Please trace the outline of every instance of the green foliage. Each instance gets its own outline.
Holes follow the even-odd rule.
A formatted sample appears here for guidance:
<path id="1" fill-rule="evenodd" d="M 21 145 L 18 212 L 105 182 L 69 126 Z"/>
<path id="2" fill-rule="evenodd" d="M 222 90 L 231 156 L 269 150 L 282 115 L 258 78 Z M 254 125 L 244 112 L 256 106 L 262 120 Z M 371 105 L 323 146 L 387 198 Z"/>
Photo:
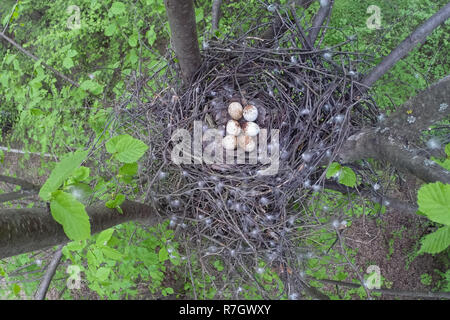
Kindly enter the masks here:
<path id="1" fill-rule="evenodd" d="M 450 144 L 447 144 L 445 147 L 446 158 L 444 159 L 438 159 L 434 157 L 432 157 L 430 158 L 445 169 L 449 171 L 450 171 Z"/>
<path id="2" fill-rule="evenodd" d="M 422 186 L 418 192 L 418 199 L 419 211 L 423 213 L 432 221 L 444 225 L 436 231 L 425 236 L 422 240 L 422 246 L 419 253 L 430 253 L 432 254 L 441 252 L 447 248 L 450 244 L 450 185 L 439 182 L 432 183 Z"/>
<path id="3" fill-rule="evenodd" d="M 113 138 L 109 140 L 106 144 L 106 148 L 109 153 L 113 154 L 114 158 L 121 162 L 130 164 L 134 163 L 144 155 L 148 148 L 143 142 L 128 135 L 121 135 Z"/>
<path id="4" fill-rule="evenodd" d="M 339 183 L 349 187 L 355 187 L 356 185 L 357 179 L 356 175 L 353 170 L 347 167 L 343 166 L 336 162 L 332 162 L 334 163 L 331 163 L 326 173 L 326 177 L 329 179 L 333 177 L 333 178 L 337 178 L 337 179 Z"/>
<path id="5" fill-rule="evenodd" d="M 65 233 L 70 240 L 84 240 L 90 237 L 90 225 L 89 218 L 85 210 L 85 206 L 72 195 L 61 191 L 56 191 L 53 195 L 50 204 L 51 213 L 54 219 L 63 226 Z"/>
<path id="6" fill-rule="evenodd" d="M 159 225 L 145 229 L 133 223 L 128 223 L 106 230 L 86 241 L 69 243 L 63 250 L 64 257 L 70 260 L 71 264 L 80 267 L 90 289 L 94 291 L 103 299 L 120 299 L 136 297 L 139 292 L 137 288 L 138 281 L 148 283 L 147 293 L 155 294 L 162 293 L 163 295 L 174 294 L 174 289 L 163 285 L 165 277 L 164 273 L 168 270 L 168 266 L 179 266 L 181 262 L 181 257 L 177 249 L 179 245 L 174 240 L 173 230 L 168 229 L 169 222 L 167 221 Z M 71 297 L 69 292 L 66 298 Z M 133 245 L 128 245 L 131 240 Z"/>
<path id="7" fill-rule="evenodd" d="M 63 183 L 81 164 L 86 158 L 88 154 L 88 151 L 78 151 L 73 154 L 70 154 L 65 157 L 56 165 L 55 169 L 51 172 L 50 176 L 43 185 L 40 190 L 39 195 L 42 199 L 48 201 L 51 197 L 53 192 L 57 190 Z M 79 176 L 79 172 L 77 172 L 77 176 Z"/>

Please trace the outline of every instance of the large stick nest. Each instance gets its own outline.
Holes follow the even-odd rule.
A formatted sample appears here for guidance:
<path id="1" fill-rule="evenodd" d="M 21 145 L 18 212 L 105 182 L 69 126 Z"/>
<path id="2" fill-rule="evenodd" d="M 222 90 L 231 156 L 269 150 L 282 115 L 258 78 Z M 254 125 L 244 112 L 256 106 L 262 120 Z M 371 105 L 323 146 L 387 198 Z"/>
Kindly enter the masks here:
<path id="1" fill-rule="evenodd" d="M 279 33 L 270 43 L 259 38 L 268 24 L 257 25 L 238 39 L 211 40 L 204 45 L 202 64 L 190 86 L 184 87 L 179 84 L 178 67 L 171 61 L 169 66 L 153 75 L 155 85 L 149 87 L 145 85 L 149 79 L 138 80 L 137 107 L 127 119 L 129 125 L 136 128 L 135 132 L 143 132 L 142 125 L 147 129 L 138 137 L 150 145 L 149 157 L 141 163 L 141 181 L 146 182 L 143 191 L 145 200 L 169 218 L 172 226 L 182 230 L 191 246 L 198 246 L 202 255 L 221 255 L 230 265 L 255 266 L 262 260 L 269 266 L 275 262 L 299 270 L 299 250 L 297 242 L 299 227 L 307 228 L 314 216 L 306 201 L 323 189 L 327 165 L 332 162 L 344 140 L 363 126 L 376 122 L 377 110 L 372 101 L 360 93 L 359 75 L 356 71 L 360 62 L 353 53 L 339 51 L 340 45 L 325 49 L 309 49 L 296 24 L 286 12 L 283 16 L 279 10 L 279 16 L 286 31 Z M 270 138 L 271 131 L 279 128 L 279 169 L 276 175 L 261 175 L 259 171 L 269 166 L 261 164 L 175 164 L 170 157 L 176 141 L 170 140 L 177 129 L 186 129 L 193 139 L 194 121 L 202 121 L 204 131 L 210 128 L 221 130 L 230 118 L 227 112 L 228 104 L 233 101 L 257 106 L 259 113 L 257 125 L 268 130 L 268 151 L 277 150 Z M 148 102 L 142 103 L 144 95 Z M 272 14 L 266 11 L 260 15 Z"/>

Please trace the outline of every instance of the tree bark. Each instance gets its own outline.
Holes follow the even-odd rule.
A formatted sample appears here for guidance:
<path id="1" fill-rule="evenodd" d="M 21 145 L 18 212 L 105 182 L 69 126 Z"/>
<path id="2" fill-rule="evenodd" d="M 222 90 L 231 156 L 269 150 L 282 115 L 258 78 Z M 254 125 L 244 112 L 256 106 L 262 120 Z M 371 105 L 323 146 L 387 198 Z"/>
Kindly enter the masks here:
<path id="1" fill-rule="evenodd" d="M 214 0 L 212 6 L 212 31 L 213 33 L 218 29 L 219 25 L 220 18 L 221 14 L 221 7 L 223 0 Z"/>
<path id="2" fill-rule="evenodd" d="M 414 97 L 410 99 L 394 113 L 389 116 L 383 124 L 382 128 L 390 128 L 397 135 L 407 136 L 410 140 L 419 136 L 422 130 L 425 130 L 435 123 L 450 118 L 450 108 L 448 105 L 450 102 L 450 76 L 446 76 L 425 90 L 421 92 Z"/>
<path id="3" fill-rule="evenodd" d="M 70 241 L 66 236 L 61 225 L 56 222 L 47 210 L 35 208 L 24 208 L 20 209 L 5 209 L 0 211 L 0 259 L 60 244 L 66 243 Z M 91 228 L 91 233 L 94 234 L 119 224 L 133 220 L 145 220 L 152 224 L 159 223 L 159 218 L 152 208 L 146 205 L 126 200 L 121 206 L 124 214 L 120 214 L 117 210 L 107 208 L 103 203 L 87 208 L 86 210 L 90 218 Z"/>
<path id="4" fill-rule="evenodd" d="M 340 150 L 339 155 L 342 162 L 351 162 L 366 158 L 373 158 L 380 161 L 386 161 L 390 163 L 399 170 L 413 175 L 426 182 L 434 182 L 439 181 L 450 184 L 450 172 L 445 169 L 434 162 L 421 155 L 421 150 L 406 146 L 396 137 L 388 132 L 384 134 L 380 133 L 379 128 L 363 131 L 349 138 Z"/>
<path id="5" fill-rule="evenodd" d="M 171 41 L 182 72 L 183 81 L 187 84 L 189 83 L 201 64 L 201 59 L 196 27 L 196 21 L 194 8 L 192 0 L 164 0 L 167 14 L 171 30 Z"/>
<path id="6" fill-rule="evenodd" d="M 410 35 L 395 49 L 387 56 L 383 59 L 381 63 L 371 70 L 365 78 L 361 82 L 364 86 L 370 87 L 392 67 L 397 62 L 404 57 L 419 43 L 425 40 L 428 35 L 436 28 L 450 17 L 450 3 L 448 3 L 435 14 L 419 27 Z"/>
<path id="7" fill-rule="evenodd" d="M 50 284 L 54 276 L 62 256 L 62 250 L 64 247 L 64 245 L 60 245 L 51 260 L 49 264 L 46 272 L 43 278 L 35 295 L 35 300 L 44 300 Z"/>
<path id="8" fill-rule="evenodd" d="M 309 41 L 314 47 L 314 44 L 318 36 L 323 24 L 328 16 L 330 15 L 332 7 L 334 2 L 333 0 L 329 0 L 328 4 L 325 6 L 321 6 L 316 15 L 314 16 L 313 23 L 312 27 L 310 28 L 309 37 Z"/>
<path id="9" fill-rule="evenodd" d="M 423 151 L 408 145 L 411 141 L 416 140 L 422 130 L 437 122 L 450 117 L 450 109 L 448 105 L 450 98 L 450 76 L 447 76 L 405 103 L 400 109 L 385 120 L 379 127 L 366 129 L 350 137 L 342 147 L 339 152 L 340 159 L 345 162 L 351 162 L 366 158 L 372 158 L 383 161 L 384 160 L 389 162 L 401 171 L 409 173 L 426 182 L 433 182 L 440 181 L 444 183 L 450 183 L 450 172 L 430 160 L 423 155 Z"/>
<path id="10" fill-rule="evenodd" d="M 437 298 L 450 299 L 450 292 L 427 292 L 407 291 L 390 289 L 384 288 L 377 289 L 373 289 L 367 289 L 371 292 L 378 292 L 386 295 L 397 296 L 411 297 L 422 298 Z M 347 287 L 352 288 L 358 288 L 362 286 L 359 284 L 339 281 L 327 279 L 313 279 L 315 280 L 324 283 Z"/>

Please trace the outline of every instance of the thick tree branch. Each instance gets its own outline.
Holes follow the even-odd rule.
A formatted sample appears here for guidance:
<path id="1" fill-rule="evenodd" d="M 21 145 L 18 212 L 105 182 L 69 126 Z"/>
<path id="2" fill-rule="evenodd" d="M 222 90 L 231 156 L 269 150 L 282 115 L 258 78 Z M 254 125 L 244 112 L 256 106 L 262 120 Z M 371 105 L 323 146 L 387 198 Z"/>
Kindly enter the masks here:
<path id="1" fill-rule="evenodd" d="M 399 170 L 413 175 L 419 178 L 425 182 L 433 182 L 440 181 L 444 183 L 450 183 L 450 172 L 432 161 L 421 155 L 421 150 L 406 146 L 394 135 L 387 131 L 384 133 L 380 132 L 380 127 L 373 129 L 365 130 L 355 135 L 350 137 L 339 151 L 340 160 L 346 162 L 351 162 L 366 158 L 373 158 L 382 161 L 387 161 Z"/>
<path id="2" fill-rule="evenodd" d="M 313 46 L 315 42 L 324 23 L 327 18 L 331 13 L 332 5 L 333 7 L 334 0 L 328 0 L 326 5 L 322 6 L 322 5 L 314 17 L 312 26 L 309 30 L 309 41 Z"/>
<path id="3" fill-rule="evenodd" d="M 2 175 L 0 175 L 0 182 L 2 182 L 19 186 L 23 189 L 21 190 L 34 191 L 39 191 L 40 187 L 40 186 L 35 185 L 25 180 L 8 176 Z"/>
<path id="4" fill-rule="evenodd" d="M 448 105 L 450 101 L 450 76 L 447 76 L 413 98 L 407 102 L 388 118 L 378 127 L 365 129 L 350 137 L 339 150 L 340 161 L 349 162 L 355 161 L 365 158 L 371 158 L 388 161 L 399 170 L 416 176 L 426 182 L 433 182 L 440 181 L 444 183 L 450 183 L 450 172 L 428 159 L 421 150 L 409 145 L 411 141 L 416 141 L 422 130 L 427 128 L 431 125 L 450 116 L 450 109 Z"/>
<path id="5" fill-rule="evenodd" d="M 214 0 L 212 4 L 212 30 L 213 34 L 218 28 L 221 14 L 221 7 L 223 0 Z"/>
<path id="6" fill-rule="evenodd" d="M 20 199 L 25 198 L 37 193 L 38 192 L 16 191 L 18 192 L 12 192 L 8 193 L 0 194 L 0 203 L 17 200 Z"/>
<path id="7" fill-rule="evenodd" d="M 395 296 L 413 297 L 420 298 L 437 298 L 450 299 L 450 292 L 422 292 L 410 291 L 396 290 L 384 288 L 379 289 L 367 289 L 368 291 L 373 292 L 377 292 L 388 295 Z M 353 288 L 359 288 L 361 285 L 355 283 L 351 283 L 333 280 L 325 279 L 313 279 L 315 280 L 324 283 Z"/>
<path id="8" fill-rule="evenodd" d="M 171 41 L 182 72 L 183 81 L 187 84 L 189 83 L 201 64 L 201 58 L 197 35 L 195 15 L 193 1 L 191 0 L 164 0 L 171 31 Z"/>
<path id="9" fill-rule="evenodd" d="M 450 118 L 450 108 L 448 105 L 450 102 L 450 76 L 445 77 L 408 101 L 395 112 L 389 116 L 383 124 L 383 128 L 388 128 L 395 133 L 409 138 L 409 139 L 416 138 L 420 135 L 421 131 L 442 120 Z"/>
<path id="10" fill-rule="evenodd" d="M 425 40 L 428 35 L 436 28 L 450 17 L 450 3 L 448 3 L 435 14 L 419 27 L 410 35 L 396 48 L 387 56 L 383 59 L 381 63 L 371 70 L 365 78 L 361 82 L 364 86 L 370 87 L 392 67 L 397 62 L 404 57 L 419 43 Z"/>
<path id="11" fill-rule="evenodd" d="M 25 208 L 21 209 L 6 209 L 0 211 L 0 259 L 60 244 L 66 243 L 70 241 L 66 236 L 61 225 L 56 222 L 47 210 L 35 208 Z M 90 218 L 91 228 L 91 233 L 94 234 L 119 224 L 133 220 L 144 220 L 151 224 L 155 224 L 159 222 L 159 217 L 151 207 L 143 204 L 126 200 L 121 206 L 124 214 L 120 214 L 117 210 L 107 208 L 104 204 L 100 204 L 87 208 L 86 210 Z"/>
<path id="12" fill-rule="evenodd" d="M 418 218 L 422 218 L 424 217 L 417 214 L 418 207 L 414 204 L 390 197 L 377 195 L 372 192 L 367 190 L 363 190 L 359 191 L 354 188 L 350 188 L 345 186 L 344 185 L 329 181 L 326 181 L 324 187 L 328 189 L 340 192 L 344 194 L 352 194 L 361 196 L 371 201 L 379 204 L 384 205 L 399 212 L 404 213 Z"/>

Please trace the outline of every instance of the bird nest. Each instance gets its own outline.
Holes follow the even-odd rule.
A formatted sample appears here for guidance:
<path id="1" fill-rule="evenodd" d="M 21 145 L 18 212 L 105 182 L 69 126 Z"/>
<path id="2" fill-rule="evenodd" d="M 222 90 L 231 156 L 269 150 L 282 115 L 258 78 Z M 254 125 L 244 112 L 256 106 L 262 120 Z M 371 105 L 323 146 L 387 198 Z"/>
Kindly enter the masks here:
<path id="1" fill-rule="evenodd" d="M 290 258 L 290 250 L 299 251 L 294 239 L 298 234 L 297 227 L 308 226 L 311 216 L 305 213 L 308 209 L 303 202 L 323 189 L 327 167 L 333 160 L 343 142 L 362 126 L 376 122 L 377 110 L 373 102 L 361 92 L 353 53 L 339 51 L 340 44 L 328 49 L 306 49 L 298 43 L 305 43 L 297 31 L 295 22 L 286 17 L 282 20 L 289 30 L 277 36 L 268 44 L 257 36 L 267 26 L 261 26 L 235 40 L 211 40 L 205 44 L 202 54 L 203 62 L 191 84 L 187 87 L 180 86 L 177 66 L 172 63 L 154 75 L 161 88 L 143 86 L 138 105 L 129 124 L 135 126 L 141 121 L 148 129 L 139 137 L 150 146 L 151 154 L 141 165 L 141 180 L 145 182 L 144 199 L 169 219 L 172 227 L 182 230 L 190 244 L 199 247 L 202 256 L 221 255 L 227 262 L 246 261 L 243 265 L 256 265 L 261 258 L 268 264 L 279 263 L 292 268 L 295 260 Z M 254 105 L 259 112 L 255 122 L 261 130 L 254 140 L 258 140 L 258 146 L 250 153 L 238 148 L 231 152 L 224 149 L 220 140 L 226 133 L 226 124 L 231 119 L 228 109 L 231 102 L 238 102 L 243 106 Z M 148 103 L 141 103 L 146 94 Z M 239 119 L 241 127 L 245 120 Z"/>

